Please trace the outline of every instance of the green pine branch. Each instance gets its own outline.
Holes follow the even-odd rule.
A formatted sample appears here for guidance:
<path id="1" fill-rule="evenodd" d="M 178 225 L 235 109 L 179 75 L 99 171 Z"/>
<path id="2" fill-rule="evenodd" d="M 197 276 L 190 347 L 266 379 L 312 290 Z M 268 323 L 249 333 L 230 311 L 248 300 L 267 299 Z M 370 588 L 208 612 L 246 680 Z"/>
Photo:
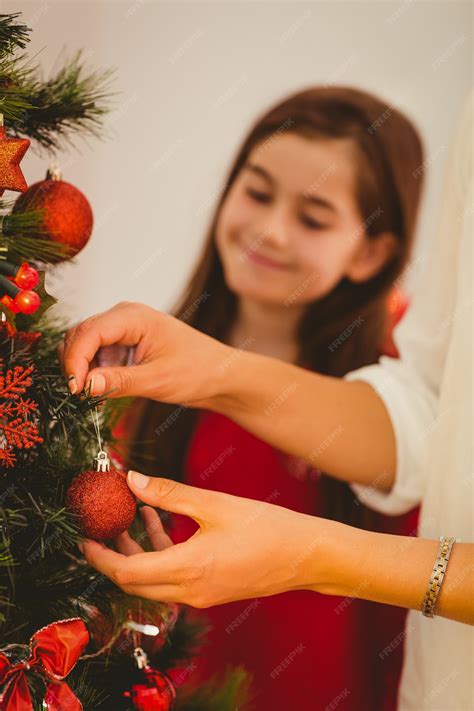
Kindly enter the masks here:
<path id="1" fill-rule="evenodd" d="M 5 122 L 8 124 L 15 121 L 21 121 L 24 112 L 33 107 L 28 98 L 31 82 L 34 74 L 37 70 L 28 65 L 28 61 L 26 55 L 16 55 L 14 56 L 0 57 L 0 110 L 4 117 Z"/>
<path id="2" fill-rule="evenodd" d="M 32 30 L 18 20 L 22 13 L 19 12 L 11 14 L 0 14 L 0 58 L 7 54 L 11 54 L 18 48 L 23 49 L 30 40 L 29 34 Z"/>
<path id="3" fill-rule="evenodd" d="M 2 108 L 6 121 L 10 118 L 9 129 L 13 135 L 26 136 L 51 153 L 72 144 L 75 132 L 85 136 L 101 137 L 103 120 L 110 109 L 110 101 L 113 95 L 109 86 L 115 70 L 93 71 L 87 73 L 82 58 L 81 49 L 50 79 L 44 82 L 38 79 L 39 72 L 38 68 L 25 66 L 18 70 L 10 86 L 0 90 L 4 95 Z"/>
<path id="4" fill-rule="evenodd" d="M 31 30 L 19 20 L 21 13 L 0 15 L 0 110 L 11 135 L 26 137 L 36 142 L 38 148 L 51 152 L 73 145 L 73 136 L 77 133 L 85 137 L 91 136 L 98 137 L 102 135 L 103 118 L 110 111 L 110 100 L 114 96 L 110 84 L 115 70 L 95 71 L 86 71 L 81 50 L 64 63 L 57 73 L 45 82 L 41 77 L 40 67 L 29 59 L 27 55 L 20 52 L 27 44 Z"/>
<path id="5" fill-rule="evenodd" d="M 43 335 L 33 350 L 7 338 L 0 338 L 0 353 L 4 368 L 34 364 L 33 382 L 27 393 L 38 405 L 43 443 L 32 450 L 20 452 L 14 470 L 5 471 L 0 478 L 0 636 L 3 644 L 25 644 L 37 629 L 56 620 L 80 616 L 91 630 L 96 615 L 106 640 L 112 639 L 130 617 L 137 620 L 140 614 L 151 620 L 166 619 L 171 613 L 166 603 L 144 600 L 125 594 L 107 578 L 88 565 L 75 547 L 80 535 L 72 515 L 64 509 L 64 497 L 67 486 L 76 473 L 90 467 L 98 446 L 90 413 L 99 404 L 102 420 L 101 431 L 104 442 L 111 442 L 112 430 L 128 401 L 103 401 L 97 397 L 71 395 L 57 357 L 57 346 L 62 341 L 66 325 L 60 320 L 44 316 L 36 326 Z M 123 697 L 123 690 L 143 681 L 143 674 L 137 669 L 133 655 L 135 640 L 129 635 L 96 658 L 80 662 L 68 677 L 68 682 L 88 710 L 131 711 L 130 701 Z M 247 677 L 240 669 L 223 679 L 217 679 L 196 690 L 191 676 L 189 693 L 186 681 L 179 686 L 177 711 L 232 711 L 242 707 L 247 695 Z M 189 666 L 203 643 L 204 627 L 188 616 L 182 607 L 177 621 L 164 639 L 164 644 L 148 659 L 154 668 L 164 671 L 173 667 Z M 132 535 L 148 548 L 142 520 L 138 516 L 132 527 Z M 33 682 L 31 690 L 35 704 L 41 704 L 44 685 Z M 87 654 L 97 652 L 104 642 L 91 641 Z"/>

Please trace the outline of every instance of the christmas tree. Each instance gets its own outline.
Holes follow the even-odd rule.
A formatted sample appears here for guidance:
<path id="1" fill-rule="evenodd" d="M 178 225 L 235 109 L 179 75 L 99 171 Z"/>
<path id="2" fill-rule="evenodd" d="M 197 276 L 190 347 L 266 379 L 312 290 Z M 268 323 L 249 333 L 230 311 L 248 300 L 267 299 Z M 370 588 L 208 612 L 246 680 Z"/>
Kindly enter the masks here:
<path id="1" fill-rule="evenodd" d="M 244 707 L 247 683 L 241 670 L 197 688 L 192 683 L 193 657 L 201 643 L 202 631 L 192 624 L 177 604 L 152 602 L 129 596 L 88 565 L 76 547 L 82 533 L 108 539 L 132 522 L 132 532 L 146 548 L 147 539 L 120 470 L 120 443 L 112 434 L 130 403 L 124 400 L 104 401 L 85 392 L 71 395 L 56 354 L 68 325 L 47 314 L 56 299 L 47 292 L 44 275 L 58 263 L 74 257 L 86 244 L 92 232 L 93 218 L 89 202 L 78 189 L 63 180 L 57 169 L 48 170 L 46 178 L 27 188 L 20 162 L 29 148 L 52 155 L 70 143 L 74 135 L 99 135 L 109 107 L 111 72 L 86 72 L 79 52 L 53 77 L 45 82 L 23 52 L 30 34 L 19 13 L 0 17 L 0 205 L 0 711 L 104 709 L 110 711 L 140 709 L 155 710 L 222 711 Z M 94 499 L 88 529 L 82 505 Z M 17 199 L 2 198 L 5 191 L 19 191 Z M 115 501 L 122 497 L 118 506 L 110 505 L 110 495 Z"/>

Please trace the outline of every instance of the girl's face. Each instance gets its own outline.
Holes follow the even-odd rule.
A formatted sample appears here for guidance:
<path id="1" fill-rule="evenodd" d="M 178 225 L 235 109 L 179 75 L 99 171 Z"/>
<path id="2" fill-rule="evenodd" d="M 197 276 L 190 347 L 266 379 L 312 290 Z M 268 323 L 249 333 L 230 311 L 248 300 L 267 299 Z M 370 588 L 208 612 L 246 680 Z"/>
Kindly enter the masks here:
<path id="1" fill-rule="evenodd" d="M 353 146 L 349 140 L 310 139 L 294 134 L 288 134 L 271 137 L 254 148 L 233 184 L 220 211 L 216 229 L 216 241 L 228 287 L 237 295 L 268 303 L 289 306 L 303 305 L 325 296 L 345 277 L 353 281 L 365 281 L 378 272 L 390 256 L 395 242 L 391 235 L 381 235 L 376 239 L 368 240 L 355 197 L 355 159 Z"/>

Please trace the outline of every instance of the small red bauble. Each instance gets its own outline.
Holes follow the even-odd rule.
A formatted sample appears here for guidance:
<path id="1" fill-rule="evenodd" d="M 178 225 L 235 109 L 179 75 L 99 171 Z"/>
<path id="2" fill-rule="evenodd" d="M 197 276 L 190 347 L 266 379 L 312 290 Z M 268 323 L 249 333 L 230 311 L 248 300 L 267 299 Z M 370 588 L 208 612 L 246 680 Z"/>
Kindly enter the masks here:
<path id="1" fill-rule="evenodd" d="M 130 526 L 136 514 L 136 501 L 126 482 L 125 475 L 114 468 L 109 471 L 100 471 L 90 470 L 82 472 L 76 476 L 68 488 L 66 496 L 66 509 L 78 516 L 78 526 L 85 537 L 97 540 L 108 540 L 116 537 Z"/>
<path id="2" fill-rule="evenodd" d="M 135 709 L 139 711 L 170 711 L 173 707 L 176 697 L 176 693 L 173 684 L 167 676 L 149 666 L 142 670 L 145 675 L 144 683 L 133 685 L 131 691 L 123 695 L 131 698 Z"/>
<path id="3" fill-rule="evenodd" d="M 68 249 L 67 258 L 74 256 L 81 251 L 88 241 L 92 232 L 93 220 L 92 210 L 89 203 L 83 194 L 74 186 L 60 179 L 60 174 L 56 172 L 44 180 L 31 185 L 24 194 L 19 197 L 15 203 L 12 213 L 20 213 L 30 210 L 42 210 L 44 214 L 41 227 L 38 233 L 31 235 L 37 238 L 49 240 L 65 245 Z"/>

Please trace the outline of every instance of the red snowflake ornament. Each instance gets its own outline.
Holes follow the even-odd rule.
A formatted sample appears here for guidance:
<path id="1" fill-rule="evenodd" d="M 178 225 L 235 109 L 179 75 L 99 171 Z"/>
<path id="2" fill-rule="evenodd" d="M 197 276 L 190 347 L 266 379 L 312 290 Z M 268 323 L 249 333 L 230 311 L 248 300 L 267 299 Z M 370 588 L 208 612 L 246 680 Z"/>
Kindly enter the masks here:
<path id="1" fill-rule="evenodd" d="M 19 365 L 9 369 L 5 373 L 3 369 L 3 363 L 0 359 L 0 467 L 10 468 L 16 465 L 16 450 L 23 449 L 29 449 L 44 440 L 39 436 L 38 426 L 32 418 L 38 411 L 37 403 L 32 399 L 23 397 L 33 381 L 32 376 L 34 365 L 24 367 Z"/>

